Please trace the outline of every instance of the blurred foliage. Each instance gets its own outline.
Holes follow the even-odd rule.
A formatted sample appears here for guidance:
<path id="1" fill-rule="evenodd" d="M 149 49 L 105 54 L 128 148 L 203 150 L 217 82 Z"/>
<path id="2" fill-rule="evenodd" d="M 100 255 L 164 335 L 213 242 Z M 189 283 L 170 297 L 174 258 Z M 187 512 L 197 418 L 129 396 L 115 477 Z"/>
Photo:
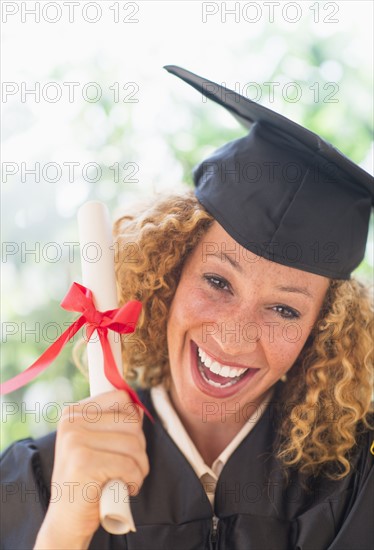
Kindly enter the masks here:
<path id="1" fill-rule="evenodd" d="M 354 61 L 345 60 L 342 52 L 349 37 L 345 32 L 323 38 L 303 31 L 292 33 L 277 29 L 286 51 L 272 67 L 266 80 L 283 83 L 291 81 L 299 83 L 306 97 L 296 103 L 285 100 L 281 93 L 282 87 L 275 88 L 275 104 L 267 104 L 329 140 L 354 161 L 361 163 L 368 154 L 372 141 L 372 121 L 366 117 L 370 98 L 370 75 Z M 79 256 L 75 254 L 72 263 L 65 248 L 61 261 L 55 264 L 40 257 L 39 261 L 30 255 L 24 260 L 16 254 L 2 266 L 9 280 L 8 293 L 4 298 L 3 315 L 8 333 L 4 335 L 3 323 L 2 379 L 7 380 L 32 363 L 53 340 L 53 327 L 43 332 L 47 323 L 55 322 L 63 331 L 76 316 L 61 309 L 59 303 L 73 280 L 80 280 Z M 72 363 L 70 343 L 52 366 L 32 383 L 2 399 L 3 420 L 1 446 L 6 447 L 11 441 L 28 436 L 38 436 L 54 429 L 64 402 L 76 401 L 88 395 L 88 382 Z M 159 141 L 167 144 L 170 167 L 182 166 L 184 181 L 192 186 L 191 169 L 214 149 L 228 141 L 245 135 L 240 125 L 222 116 L 221 109 L 212 104 L 195 101 L 192 93 L 190 106 L 176 93 L 168 93 L 167 102 L 171 109 L 170 119 L 184 112 L 182 125 L 160 123 Z M 85 150 L 78 152 L 84 158 L 107 166 L 111 147 L 121 156 L 117 161 L 137 161 L 138 148 L 149 147 L 140 129 L 135 127 L 138 106 L 126 106 L 126 115 L 119 116 L 118 105 L 113 104 L 111 95 L 106 93 L 98 104 L 83 104 L 70 121 L 76 140 L 72 148 L 85 141 Z M 45 243 L 53 241 L 58 243 L 77 241 L 73 206 L 62 215 L 58 208 L 56 185 L 40 182 L 37 196 L 31 186 L 8 186 L 3 187 L 3 201 L 7 204 L 21 202 L 26 206 L 17 213 L 19 223 L 15 223 L 13 209 L 3 209 L 3 240 L 18 243 L 25 241 Z M 81 199 L 77 198 L 76 203 L 91 199 L 105 200 L 112 212 L 124 196 L 151 192 L 151 186 L 115 183 L 108 168 L 99 184 L 82 185 Z M 275 28 L 270 26 L 253 41 L 243 39 L 241 55 L 232 60 L 238 64 L 247 64 L 246 51 L 259 58 L 259 62 L 266 64 L 266 46 Z M 85 65 L 84 72 L 97 82 L 110 81 L 111 77 L 93 55 L 91 65 Z M 344 99 L 332 104 L 325 101 L 330 81 L 338 83 L 339 89 L 344 89 Z M 51 138 L 45 141 L 43 153 L 44 163 L 54 158 L 54 136 L 51 132 Z M 367 258 L 356 273 L 370 283 L 373 269 Z M 48 78 L 68 80 L 68 66 L 57 66 Z M 34 113 L 24 110 L 24 129 L 38 123 Z M 74 197 L 80 188 L 66 182 L 62 192 Z M 315 82 L 319 84 L 319 98 L 314 96 Z M 265 100 L 269 89 L 264 86 L 261 89 Z M 10 333 L 9 323 L 14 323 L 14 334 Z M 251 74 L 251 60 L 247 73 Z M 295 78 L 295 72 L 304 74 Z M 9 134 L 18 135 L 14 129 Z"/>

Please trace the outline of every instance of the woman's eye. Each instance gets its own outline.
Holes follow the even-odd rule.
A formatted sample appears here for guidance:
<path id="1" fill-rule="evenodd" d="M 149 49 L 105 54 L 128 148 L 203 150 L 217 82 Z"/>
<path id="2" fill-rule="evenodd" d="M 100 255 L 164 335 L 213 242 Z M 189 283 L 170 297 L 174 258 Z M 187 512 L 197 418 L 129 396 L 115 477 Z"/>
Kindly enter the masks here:
<path id="1" fill-rule="evenodd" d="M 230 285 L 227 280 L 221 277 L 214 275 L 204 275 L 205 280 L 209 283 L 208 284 L 216 290 L 229 290 L 231 289 Z"/>
<path id="2" fill-rule="evenodd" d="M 299 318 L 300 314 L 295 310 L 289 307 L 281 305 L 278 305 L 273 308 L 272 309 L 278 313 L 283 319 L 292 319 Z"/>

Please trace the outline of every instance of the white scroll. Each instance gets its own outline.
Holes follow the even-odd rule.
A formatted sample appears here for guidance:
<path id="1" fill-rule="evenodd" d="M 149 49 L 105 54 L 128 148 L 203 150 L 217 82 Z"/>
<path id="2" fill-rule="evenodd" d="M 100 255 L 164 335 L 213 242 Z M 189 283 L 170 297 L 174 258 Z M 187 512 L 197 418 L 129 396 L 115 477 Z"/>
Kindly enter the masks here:
<path id="1" fill-rule="evenodd" d="M 95 306 L 97 310 L 102 311 L 118 308 L 114 264 L 114 252 L 110 219 L 107 207 L 99 201 L 92 201 L 85 203 L 78 211 L 78 222 L 82 264 L 82 273 L 83 285 L 92 291 Z M 102 526 L 111 534 L 125 534 L 130 531 L 136 531 L 129 503 L 128 487 L 120 480 L 112 480 L 105 485 L 102 492 L 100 502 L 100 518 Z M 103 353 L 96 330 L 87 345 L 90 391 L 91 396 L 115 389 L 104 375 Z M 120 372 L 122 363 L 120 338 L 119 334 L 109 331 L 108 337 L 115 362 Z"/>

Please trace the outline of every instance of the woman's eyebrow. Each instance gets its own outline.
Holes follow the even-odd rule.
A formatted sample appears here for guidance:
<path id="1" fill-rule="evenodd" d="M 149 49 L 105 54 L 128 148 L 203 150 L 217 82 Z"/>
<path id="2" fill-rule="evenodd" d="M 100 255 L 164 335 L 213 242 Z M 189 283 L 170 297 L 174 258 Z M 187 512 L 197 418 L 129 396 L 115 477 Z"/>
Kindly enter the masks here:
<path id="1" fill-rule="evenodd" d="M 277 286 L 276 289 L 284 292 L 293 293 L 300 293 L 306 296 L 311 299 L 314 299 L 314 296 L 309 292 L 307 288 L 303 287 L 291 286 Z"/>
<path id="2" fill-rule="evenodd" d="M 243 272 L 243 269 L 239 262 L 238 262 L 232 257 L 228 254 L 224 252 L 217 252 L 208 255 L 211 255 L 218 258 L 221 262 L 225 262 L 226 260 L 236 269 L 240 272 Z M 235 255 L 234 252 L 233 255 Z"/>

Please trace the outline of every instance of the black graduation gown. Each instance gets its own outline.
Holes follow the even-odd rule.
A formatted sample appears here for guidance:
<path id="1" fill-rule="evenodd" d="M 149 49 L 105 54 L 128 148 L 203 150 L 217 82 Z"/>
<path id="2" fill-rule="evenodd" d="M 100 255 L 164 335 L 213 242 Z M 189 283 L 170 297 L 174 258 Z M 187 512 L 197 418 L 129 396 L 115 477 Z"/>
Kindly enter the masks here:
<path id="1" fill-rule="evenodd" d="M 309 492 L 301 487 L 297 472 L 293 472 L 287 487 L 272 452 L 275 436 L 274 406 L 270 405 L 260 420 L 231 456 L 223 469 L 217 484 L 214 513 L 218 519 L 217 529 L 213 529 L 213 512 L 200 481 L 187 461 L 162 426 L 152 405 L 149 391 L 138 393 L 156 421 L 154 425 L 144 416 L 144 427 L 150 464 L 150 473 L 137 497 L 132 498 L 131 506 L 137 532 L 122 536 L 110 535 L 100 527 L 94 535 L 89 548 L 97 550 L 225 550 L 370 550 L 374 548 L 373 522 L 374 478 L 370 448 L 372 437 L 369 431 L 364 433 L 352 461 L 352 473 L 339 482 L 316 477 Z M 6 550 L 32 549 L 47 508 L 54 453 L 55 433 L 36 440 L 25 439 L 10 446 L 3 454 L 1 462 L 2 474 L 2 508 L 1 521 L 2 547 Z"/>

